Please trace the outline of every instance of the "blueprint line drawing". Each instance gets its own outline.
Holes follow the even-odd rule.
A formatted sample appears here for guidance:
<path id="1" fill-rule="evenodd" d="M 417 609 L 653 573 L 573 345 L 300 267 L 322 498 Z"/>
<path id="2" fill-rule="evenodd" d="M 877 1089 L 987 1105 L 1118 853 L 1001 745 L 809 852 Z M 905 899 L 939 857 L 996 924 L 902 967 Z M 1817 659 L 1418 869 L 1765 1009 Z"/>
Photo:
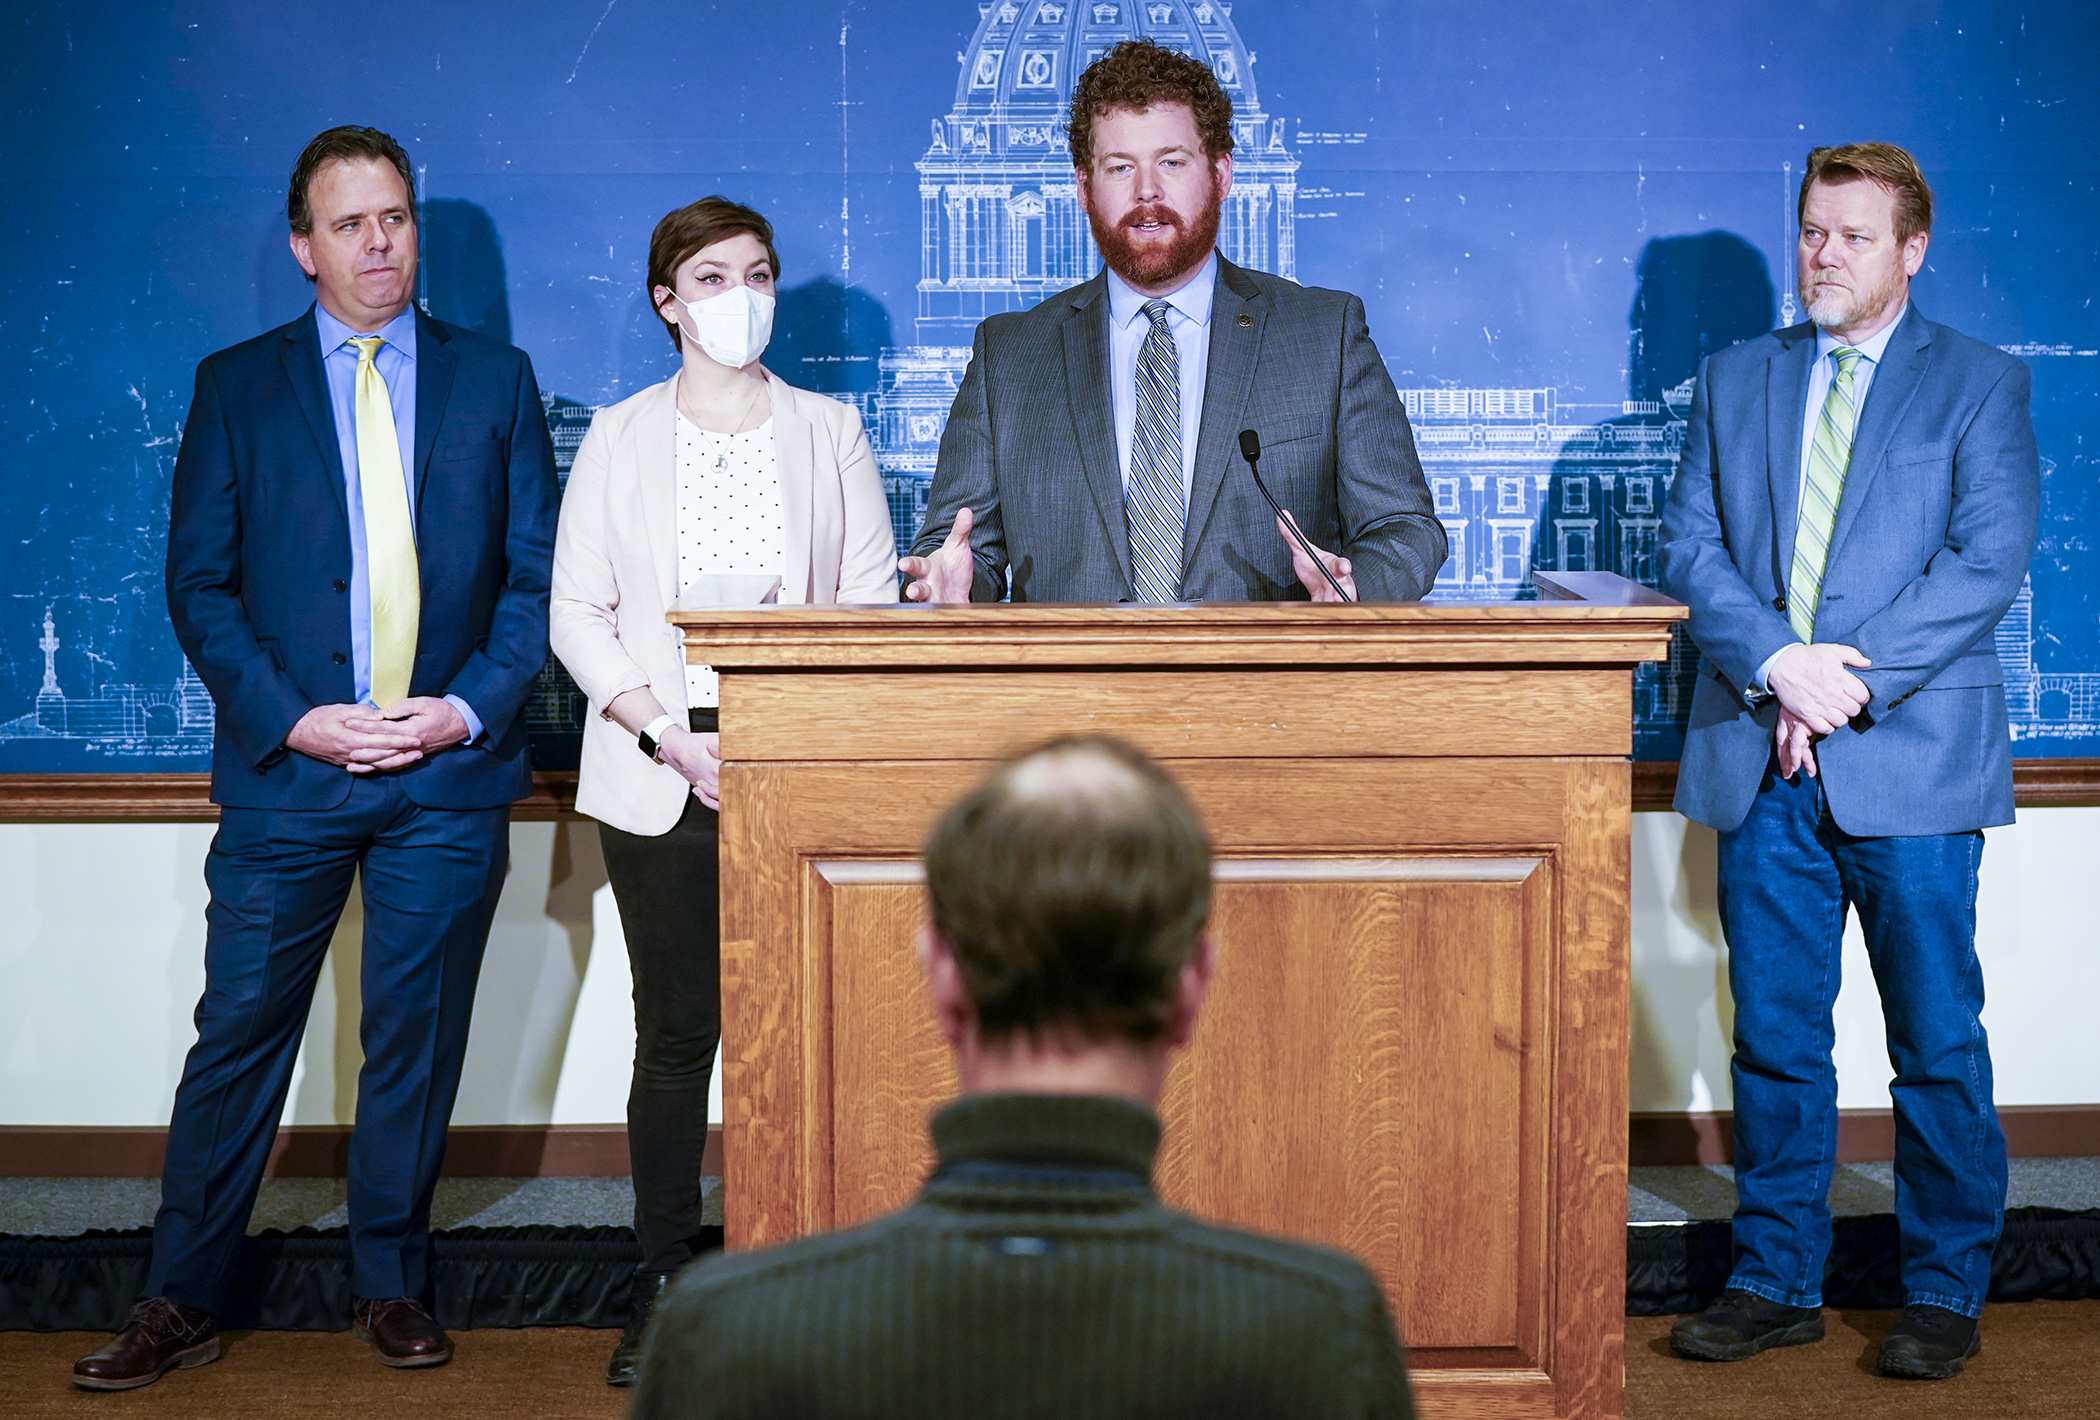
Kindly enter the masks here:
<path id="1" fill-rule="evenodd" d="M 1392 175 L 1342 158 L 1373 124 L 1359 113 L 1283 117 L 1266 109 L 1257 85 L 1257 59 L 1229 4 L 1216 0 L 977 0 L 968 42 L 956 53 L 943 2 L 895 42 L 925 48 L 941 93 L 908 100 L 935 110 L 911 119 L 896 150 L 871 154 L 856 138 L 852 159 L 916 187 L 916 248 L 907 193 L 900 234 L 877 255 L 898 277 L 880 335 L 845 359 L 874 359 L 874 380 L 832 396 L 858 410 L 872 444 L 900 548 L 917 535 L 949 410 L 967 366 L 975 325 L 991 314 L 1026 309 L 1093 276 L 1101 263 L 1073 178 L 1064 127 L 1072 84 L 1087 65 L 1117 41 L 1144 36 L 1206 63 L 1234 104 L 1234 181 L 1220 225 L 1219 248 L 1237 264 L 1316 284 L 1352 279 L 1303 267 L 1299 233 L 1338 233 L 1346 203 Z M 1374 328 L 1396 376 L 1450 551 L 1429 601 L 1523 599 L 1534 570 L 1609 570 L 1653 586 L 1659 528 L 1684 444 L 1691 363 L 1642 362 L 1641 342 L 1662 339 L 1635 298 L 1632 372 L 1601 368 L 1499 384 L 1477 363 L 1466 383 L 1440 384 L 1433 350 L 1400 362 L 1414 331 Z M 148 635 L 122 627 L 157 618 L 152 488 L 165 489 L 177 437 L 148 419 L 131 475 L 140 522 L 109 564 L 120 574 L 30 573 L 0 601 L 11 690 L 0 710 L 0 771 L 201 771 L 209 766 L 212 703 L 157 621 Z M 2015 753 L 2100 754 L 2100 664 L 2080 661 L 2091 627 L 2063 616 L 2065 574 L 2081 567 L 2087 533 L 2069 513 L 2054 566 L 2044 562 L 2042 608 L 2029 581 L 1995 632 Z M 1698 666 L 1696 647 L 1680 633 L 1666 661 L 1635 673 L 1635 756 L 1674 759 Z M 573 768 L 587 702 L 551 657 L 525 710 L 540 768 Z M 2038 412 L 2045 378 L 2079 391 L 2100 355 L 2091 336 L 2013 326 L 2006 349 L 2035 370 Z M 1777 163 L 1755 184 L 1756 226 L 1784 237 L 1767 251 L 1792 250 L 1797 163 Z M 596 404 L 548 394 L 543 402 L 563 485 Z M 1792 289 L 1774 290 L 1762 256 L 1755 259 L 1765 305 L 1729 328 L 1724 341 L 1800 318 Z M 2067 461 L 2059 487 L 2091 472 L 2066 434 L 2045 434 L 2044 451 Z M 1278 28 L 1295 22 L 1287 6 L 1244 7 L 1243 19 Z M 476 300 L 502 297 L 502 276 L 474 267 Z M 1728 233 L 1654 238 L 1650 248 L 1722 238 L 1751 249 Z M 1291 69 L 1296 95 L 1318 91 L 1322 76 Z M 484 225 L 493 252 L 498 225 L 485 211 L 453 202 Z M 575 280 L 614 283 L 617 264 Z M 1324 267 L 1335 245 L 1306 241 Z"/>

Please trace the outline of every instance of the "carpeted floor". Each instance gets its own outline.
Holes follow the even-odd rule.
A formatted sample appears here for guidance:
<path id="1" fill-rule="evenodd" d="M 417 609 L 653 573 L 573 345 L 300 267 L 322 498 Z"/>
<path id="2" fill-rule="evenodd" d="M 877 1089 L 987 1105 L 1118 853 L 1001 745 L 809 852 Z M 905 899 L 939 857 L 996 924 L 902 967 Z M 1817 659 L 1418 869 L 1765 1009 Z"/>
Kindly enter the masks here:
<path id="1" fill-rule="evenodd" d="M 71 1362 L 103 1338 L 83 1333 L 0 1333 L 0 1411 L 12 1420 L 123 1414 L 196 1420 L 413 1415 L 416 1420 L 585 1420 L 622 1415 L 626 1398 L 599 1378 L 613 1337 L 605 1331 L 543 1328 L 460 1332 L 457 1359 L 447 1367 L 416 1373 L 388 1372 L 348 1335 L 280 1332 L 235 1333 L 220 1363 L 175 1375 L 143 1391 L 120 1396 L 80 1393 L 67 1380 Z M 1897 1314 L 1884 1312 L 1830 1313 L 1830 1336 L 1820 1345 L 1780 1350 L 1732 1366 L 1684 1362 L 1667 1353 L 1668 1318 L 1628 1319 L 1626 1420 L 2075 1420 L 2092 1420 L 2100 1411 L 2100 1300 L 2066 1303 L 2032 1302 L 1986 1310 L 1984 1351 L 1961 1377 L 1941 1383 L 1895 1382 L 1872 1373 L 1874 1350 Z"/>
<path id="2" fill-rule="evenodd" d="M 2100 1415 L 2100 1299 L 2071 1302 L 2032 1301 L 1986 1308 L 1983 1320 L 1984 1349 L 1960 1376 L 1944 1382 L 1897 1381 L 1874 1372 L 1876 1350 L 1900 1312 L 1826 1311 L 1827 1337 L 1821 1344 L 1775 1350 L 1741 1363 L 1721 1364 L 1686 1362 L 1669 1353 L 1667 1335 L 1675 1317 L 1627 1318 L 1625 1420 L 1943 1420 L 2091 1420 Z"/>

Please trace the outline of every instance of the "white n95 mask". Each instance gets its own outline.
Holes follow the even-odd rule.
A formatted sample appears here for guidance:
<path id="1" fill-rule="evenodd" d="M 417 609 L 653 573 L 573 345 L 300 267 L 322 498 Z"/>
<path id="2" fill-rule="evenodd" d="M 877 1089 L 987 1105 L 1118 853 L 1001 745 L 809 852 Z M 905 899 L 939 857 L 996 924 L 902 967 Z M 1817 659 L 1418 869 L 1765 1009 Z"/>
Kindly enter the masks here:
<path id="1" fill-rule="evenodd" d="M 737 286 L 712 298 L 690 302 L 675 296 L 691 318 L 691 326 L 686 331 L 709 357 L 724 365 L 740 369 L 758 358 L 770 341 L 776 298 L 744 286 Z"/>

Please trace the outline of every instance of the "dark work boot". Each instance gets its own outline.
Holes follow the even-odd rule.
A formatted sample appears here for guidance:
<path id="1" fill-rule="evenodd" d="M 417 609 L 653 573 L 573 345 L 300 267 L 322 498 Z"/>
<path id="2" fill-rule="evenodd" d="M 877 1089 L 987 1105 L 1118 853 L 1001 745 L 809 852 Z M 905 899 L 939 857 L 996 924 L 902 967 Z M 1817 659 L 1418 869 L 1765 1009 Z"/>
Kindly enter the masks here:
<path id="1" fill-rule="evenodd" d="M 1961 1371 L 1969 1358 L 1977 1354 L 1981 1345 L 1978 1320 L 1936 1305 L 1912 1303 L 1883 1342 L 1878 1353 L 1877 1368 L 1885 1375 L 1915 1379 L 1947 1379 Z"/>
<path id="2" fill-rule="evenodd" d="M 631 1387 L 637 1379 L 646 1327 L 654 1310 L 675 1274 L 669 1272 L 638 1273 L 633 1276 L 630 1286 L 630 1312 L 621 1337 L 608 1363 L 606 1377 L 608 1384 L 619 1387 Z"/>
<path id="3" fill-rule="evenodd" d="M 1744 1360 L 1766 1349 L 1821 1341 L 1826 1333 L 1820 1308 L 1789 1306 L 1738 1288 L 1726 1289 L 1704 1312 L 1680 1319 L 1671 1329 L 1671 1348 L 1682 1357 L 1714 1361 Z"/>

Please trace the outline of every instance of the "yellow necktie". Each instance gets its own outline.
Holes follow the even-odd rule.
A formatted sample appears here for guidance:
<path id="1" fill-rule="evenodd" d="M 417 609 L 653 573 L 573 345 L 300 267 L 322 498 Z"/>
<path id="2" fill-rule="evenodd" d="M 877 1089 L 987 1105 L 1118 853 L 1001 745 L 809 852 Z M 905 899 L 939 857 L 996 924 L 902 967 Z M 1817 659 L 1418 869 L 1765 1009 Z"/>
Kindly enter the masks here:
<path id="1" fill-rule="evenodd" d="M 419 567 L 389 389 L 376 367 L 375 354 L 384 341 L 379 336 L 349 339 L 358 351 L 355 408 L 359 484 L 363 508 L 370 610 L 370 698 L 381 709 L 408 695 L 417 644 L 420 604 Z"/>
<path id="2" fill-rule="evenodd" d="M 1787 605 L 1790 624 L 1804 643 L 1811 642 L 1820 593 L 1857 422 L 1854 392 L 1855 368 L 1863 353 L 1854 347 L 1840 347 L 1834 353 L 1838 368 L 1819 415 L 1803 485 L 1793 563 L 1790 570 Z"/>

